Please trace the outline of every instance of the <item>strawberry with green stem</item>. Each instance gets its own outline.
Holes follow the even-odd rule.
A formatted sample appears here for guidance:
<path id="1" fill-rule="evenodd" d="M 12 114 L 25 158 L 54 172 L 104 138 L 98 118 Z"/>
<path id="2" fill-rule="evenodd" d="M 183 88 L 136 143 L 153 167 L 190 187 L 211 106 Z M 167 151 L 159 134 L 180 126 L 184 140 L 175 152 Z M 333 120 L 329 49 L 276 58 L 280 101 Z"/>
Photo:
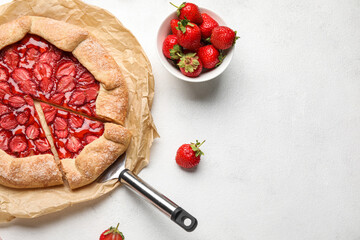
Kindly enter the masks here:
<path id="1" fill-rule="evenodd" d="M 163 43 L 162 49 L 163 53 L 166 57 L 170 59 L 175 60 L 179 59 L 182 55 L 182 48 L 178 43 L 177 37 L 174 35 L 168 35 L 165 39 Z"/>
<path id="2" fill-rule="evenodd" d="M 220 50 L 224 50 L 229 48 L 233 46 L 238 38 L 240 38 L 235 34 L 238 32 L 234 31 L 228 27 L 224 26 L 218 26 L 213 29 L 210 37 L 210 41 L 212 45 L 216 48 Z"/>
<path id="3" fill-rule="evenodd" d="M 188 53 L 183 55 L 177 65 L 178 65 L 182 74 L 188 77 L 195 77 L 199 76 L 201 72 L 203 67 L 201 61 L 200 61 L 198 56 L 196 56 L 196 53 Z"/>
<path id="4" fill-rule="evenodd" d="M 183 19 L 178 22 L 177 33 L 177 37 L 178 41 L 181 46 L 190 50 L 195 51 L 199 48 L 201 47 L 201 34 L 200 29 L 197 25 L 192 23 L 187 19 Z"/>
<path id="5" fill-rule="evenodd" d="M 198 56 L 203 65 L 203 67 L 208 69 L 212 69 L 220 65 L 225 57 L 224 56 L 221 51 L 217 50 L 213 45 L 207 45 L 200 48 L 199 49 L 197 53 Z"/>
<path id="6" fill-rule="evenodd" d="M 205 140 L 200 143 L 197 139 L 195 143 L 185 144 L 181 145 L 177 151 L 175 159 L 177 164 L 182 167 L 185 168 L 191 168 L 196 166 L 199 164 L 201 155 L 205 154 L 200 150 L 200 146 L 205 142 Z"/>
<path id="7" fill-rule="evenodd" d="M 202 17 L 199 9 L 198 6 L 192 3 L 183 2 L 180 6 L 177 6 L 170 2 L 170 4 L 177 8 L 177 15 L 179 19 L 187 19 L 196 24 L 200 24 L 203 22 L 203 18 Z"/>
<path id="8" fill-rule="evenodd" d="M 99 240 L 124 240 L 125 238 L 123 234 L 118 230 L 119 222 L 116 227 L 117 228 L 111 227 L 103 232 L 100 236 Z"/>

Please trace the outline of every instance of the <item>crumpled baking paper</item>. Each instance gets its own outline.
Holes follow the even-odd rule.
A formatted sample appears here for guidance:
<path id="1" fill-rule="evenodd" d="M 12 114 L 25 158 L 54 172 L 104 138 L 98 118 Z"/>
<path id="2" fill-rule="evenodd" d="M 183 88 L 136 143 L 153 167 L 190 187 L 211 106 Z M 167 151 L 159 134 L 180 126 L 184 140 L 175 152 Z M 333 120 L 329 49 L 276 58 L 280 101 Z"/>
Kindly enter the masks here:
<path id="1" fill-rule="evenodd" d="M 15 0 L 0 7 L 0 24 L 13 20 L 23 15 L 41 16 L 63 21 L 85 28 L 94 35 L 113 56 L 121 68 L 129 89 L 129 110 L 125 125 L 132 133 L 133 137 L 127 152 L 126 167 L 138 174 L 149 162 L 150 148 L 154 138 L 158 136 L 150 111 L 154 94 L 154 80 L 150 63 L 142 48 L 131 32 L 127 29 L 110 13 L 103 9 L 86 4 L 79 0 Z M 8 222 L 15 218 L 32 218 L 58 211 L 77 203 L 93 200 L 113 190 L 120 185 L 117 181 L 113 180 L 106 183 L 95 183 L 76 190 L 71 190 L 66 186 L 60 186 L 42 189 L 11 189 L 0 185 L 0 222 Z"/>

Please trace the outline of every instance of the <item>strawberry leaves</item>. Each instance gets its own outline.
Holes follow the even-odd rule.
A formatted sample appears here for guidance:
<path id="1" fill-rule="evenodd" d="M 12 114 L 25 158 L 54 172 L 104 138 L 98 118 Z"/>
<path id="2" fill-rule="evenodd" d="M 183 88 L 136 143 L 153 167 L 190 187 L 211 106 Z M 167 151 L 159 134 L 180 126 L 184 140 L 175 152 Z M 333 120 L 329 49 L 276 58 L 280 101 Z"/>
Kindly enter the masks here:
<path id="1" fill-rule="evenodd" d="M 201 143 L 197 140 L 196 139 L 196 143 L 190 143 L 190 146 L 195 153 L 196 158 L 197 157 L 203 155 L 205 154 L 200 150 L 199 146 L 200 147 L 205 141 L 205 140 L 202 142 Z"/>
<path id="2" fill-rule="evenodd" d="M 200 64 L 198 60 L 198 56 L 196 56 L 196 53 L 190 53 L 186 54 L 181 57 L 179 62 L 178 65 L 180 68 L 184 68 L 185 72 L 189 72 L 191 73 L 195 71 Z"/>

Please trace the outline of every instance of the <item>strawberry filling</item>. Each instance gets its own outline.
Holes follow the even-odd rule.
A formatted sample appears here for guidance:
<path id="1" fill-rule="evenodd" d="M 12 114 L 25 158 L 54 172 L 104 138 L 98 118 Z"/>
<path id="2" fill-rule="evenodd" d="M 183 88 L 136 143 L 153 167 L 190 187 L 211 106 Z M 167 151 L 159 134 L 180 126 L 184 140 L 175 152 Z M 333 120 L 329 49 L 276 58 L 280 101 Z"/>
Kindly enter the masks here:
<path id="1" fill-rule="evenodd" d="M 50 150 L 50 145 L 40 124 L 40 121 L 34 106 L 32 99 L 28 96 L 12 95 L 8 93 L 0 95 L 0 149 L 15 157 L 24 157 L 41 154 L 52 154 Z"/>
<path id="2" fill-rule="evenodd" d="M 104 124 L 101 122 L 93 120 L 77 114 L 65 111 L 43 103 L 40 104 L 42 108 L 48 125 L 50 129 L 52 136 L 54 140 L 55 147 L 58 153 L 60 159 L 69 158 L 75 158 L 81 151 L 86 145 L 99 138 L 103 134 L 104 130 Z"/>
<path id="3" fill-rule="evenodd" d="M 0 83 L 7 83 L 10 85 L 5 88 L 0 87 L 0 95 L 5 91 L 10 91 L 15 95 L 29 95 L 37 99 L 67 108 L 94 117 L 96 116 L 95 109 L 96 105 L 95 103 L 100 86 L 89 71 L 77 61 L 77 60 L 71 53 L 62 51 L 38 36 L 27 34 L 22 40 L 3 49 L 0 53 Z"/>

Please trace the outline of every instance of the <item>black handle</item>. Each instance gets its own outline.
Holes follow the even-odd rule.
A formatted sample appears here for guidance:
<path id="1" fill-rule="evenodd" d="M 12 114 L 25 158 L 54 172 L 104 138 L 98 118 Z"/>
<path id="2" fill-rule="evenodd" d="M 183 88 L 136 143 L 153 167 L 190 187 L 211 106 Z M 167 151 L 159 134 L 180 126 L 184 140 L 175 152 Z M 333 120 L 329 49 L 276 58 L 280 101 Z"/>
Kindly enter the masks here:
<path id="1" fill-rule="evenodd" d="M 160 210 L 172 220 L 184 229 L 189 232 L 194 231 L 198 223 L 196 219 L 176 204 L 160 193 L 140 178 L 132 173 L 130 170 L 126 169 L 121 172 L 119 177 L 119 181 L 123 182 L 127 186 L 146 199 Z"/>

